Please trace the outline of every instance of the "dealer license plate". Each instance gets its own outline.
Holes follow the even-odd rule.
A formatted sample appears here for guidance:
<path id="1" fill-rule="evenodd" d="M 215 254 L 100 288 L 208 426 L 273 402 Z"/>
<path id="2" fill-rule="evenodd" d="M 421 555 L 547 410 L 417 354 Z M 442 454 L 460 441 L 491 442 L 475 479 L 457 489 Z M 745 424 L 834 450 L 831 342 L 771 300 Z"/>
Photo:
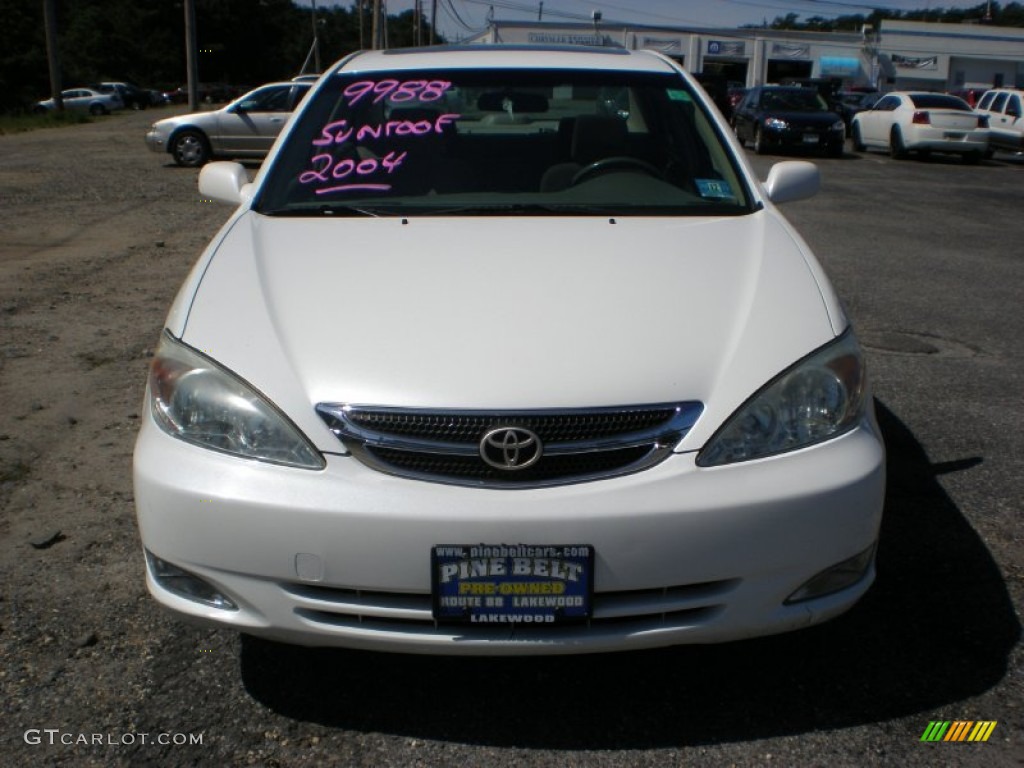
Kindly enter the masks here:
<path id="1" fill-rule="evenodd" d="M 815 144 L 819 143 L 819 136 L 816 134 L 804 134 L 802 138 L 804 144 Z"/>
<path id="2" fill-rule="evenodd" d="M 433 615 L 437 621 L 489 624 L 549 625 L 587 619 L 592 614 L 594 548 L 589 545 L 436 545 L 431 552 Z"/>

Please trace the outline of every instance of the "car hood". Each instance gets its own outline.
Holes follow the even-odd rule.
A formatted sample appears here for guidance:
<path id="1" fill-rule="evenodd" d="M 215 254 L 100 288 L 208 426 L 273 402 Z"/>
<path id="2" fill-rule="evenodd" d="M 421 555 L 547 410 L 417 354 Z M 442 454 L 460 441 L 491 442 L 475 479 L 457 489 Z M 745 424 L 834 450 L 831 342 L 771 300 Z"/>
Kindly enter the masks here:
<path id="1" fill-rule="evenodd" d="M 155 129 L 170 132 L 180 126 L 188 125 L 212 129 L 217 126 L 218 120 L 226 108 L 190 113 L 159 119 L 154 125 Z"/>
<path id="2" fill-rule="evenodd" d="M 681 447 L 699 447 L 731 412 L 778 372 L 834 337 L 845 321 L 828 285 L 803 243 L 772 208 L 748 216 L 721 218 L 414 218 L 346 219 L 272 218 L 249 212 L 240 214 L 213 245 L 185 287 L 171 315 L 182 319 L 182 339 L 243 377 L 283 409 L 324 450 L 337 450 L 338 444 L 315 415 L 313 405 L 324 402 L 416 407 L 505 409 L 648 404 L 696 400 L 705 403 L 704 415 Z"/>

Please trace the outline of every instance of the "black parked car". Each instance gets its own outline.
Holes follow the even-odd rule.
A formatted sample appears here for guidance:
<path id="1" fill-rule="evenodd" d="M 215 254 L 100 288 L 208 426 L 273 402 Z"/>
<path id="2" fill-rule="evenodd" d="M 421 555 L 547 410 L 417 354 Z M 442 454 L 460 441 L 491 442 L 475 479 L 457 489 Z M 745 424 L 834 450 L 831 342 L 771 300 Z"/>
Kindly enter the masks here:
<path id="1" fill-rule="evenodd" d="M 882 94 L 877 91 L 847 91 L 849 92 L 839 92 L 837 110 L 846 125 L 846 134 L 850 136 L 850 128 L 853 116 L 859 112 L 869 109 L 881 98 Z"/>
<path id="2" fill-rule="evenodd" d="M 96 90 L 106 93 L 115 93 L 120 96 L 125 108 L 138 110 L 143 109 L 151 105 L 151 99 L 149 91 L 127 82 L 103 82 L 88 86 Z"/>
<path id="3" fill-rule="evenodd" d="M 732 120 L 737 137 L 742 145 L 751 141 L 757 154 L 764 154 L 773 149 L 807 149 L 819 151 L 834 157 L 842 157 L 845 141 L 845 125 L 837 113 L 829 109 L 825 101 L 815 89 L 789 86 L 758 86 L 750 89 L 734 111 Z"/>

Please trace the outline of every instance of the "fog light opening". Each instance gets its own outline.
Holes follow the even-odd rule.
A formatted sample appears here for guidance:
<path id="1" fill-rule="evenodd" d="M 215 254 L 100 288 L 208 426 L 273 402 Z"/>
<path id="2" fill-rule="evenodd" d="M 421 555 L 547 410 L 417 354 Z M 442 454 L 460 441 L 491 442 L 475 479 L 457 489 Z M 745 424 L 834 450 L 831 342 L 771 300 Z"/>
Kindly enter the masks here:
<path id="1" fill-rule="evenodd" d="M 788 605 L 822 597 L 839 592 L 860 582 L 866 575 L 874 559 L 877 543 L 873 543 L 870 547 L 855 556 L 830 567 L 811 578 L 785 600 L 784 604 Z"/>
<path id="2" fill-rule="evenodd" d="M 210 583 L 195 575 L 161 559 L 147 550 L 145 554 L 151 575 L 161 587 L 181 597 L 222 610 L 239 610 L 232 600 L 221 593 Z"/>

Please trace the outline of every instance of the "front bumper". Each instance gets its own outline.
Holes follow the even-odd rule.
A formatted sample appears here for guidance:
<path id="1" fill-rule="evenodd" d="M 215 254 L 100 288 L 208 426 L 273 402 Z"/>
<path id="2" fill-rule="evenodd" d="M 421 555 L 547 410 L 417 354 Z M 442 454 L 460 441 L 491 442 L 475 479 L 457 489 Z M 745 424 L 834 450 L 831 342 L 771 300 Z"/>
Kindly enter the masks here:
<path id="1" fill-rule="evenodd" d="M 167 147 L 166 138 L 163 133 L 151 129 L 145 136 L 145 141 L 146 145 L 150 150 L 158 153 L 167 151 Z"/>
<path id="2" fill-rule="evenodd" d="M 826 151 L 841 148 L 845 143 L 845 131 L 835 131 L 828 129 L 790 127 L 785 129 L 772 128 L 767 126 L 763 128 L 763 138 L 769 145 L 793 149 L 802 149 L 812 151 Z"/>
<path id="3" fill-rule="evenodd" d="M 1018 132 L 992 130 L 990 134 L 990 146 L 994 149 L 1002 149 L 1007 151 L 1018 152 L 1024 151 L 1024 131 Z"/>
<path id="4" fill-rule="evenodd" d="M 229 597 L 238 610 L 218 609 L 168 592 L 148 571 L 148 587 L 158 602 L 185 618 L 287 642 L 418 653 L 511 655 L 596 652 L 733 640 L 801 628 L 844 612 L 868 589 L 875 573 L 870 565 L 858 583 L 828 596 L 788 605 L 786 599 L 816 574 L 873 546 L 877 540 L 884 494 L 884 450 L 872 421 L 833 441 L 778 457 L 712 469 L 696 468 L 693 454 L 675 454 L 658 466 L 632 476 L 550 489 L 503 491 L 449 486 L 396 478 L 366 468 L 351 457 L 329 456 L 326 470 L 318 472 L 261 464 L 193 447 L 166 435 L 146 416 L 135 450 L 135 495 L 142 542 L 150 553 L 198 576 Z M 594 617 L 587 624 L 545 628 L 434 624 L 430 605 L 430 550 L 434 544 L 586 543 L 595 546 Z"/>

